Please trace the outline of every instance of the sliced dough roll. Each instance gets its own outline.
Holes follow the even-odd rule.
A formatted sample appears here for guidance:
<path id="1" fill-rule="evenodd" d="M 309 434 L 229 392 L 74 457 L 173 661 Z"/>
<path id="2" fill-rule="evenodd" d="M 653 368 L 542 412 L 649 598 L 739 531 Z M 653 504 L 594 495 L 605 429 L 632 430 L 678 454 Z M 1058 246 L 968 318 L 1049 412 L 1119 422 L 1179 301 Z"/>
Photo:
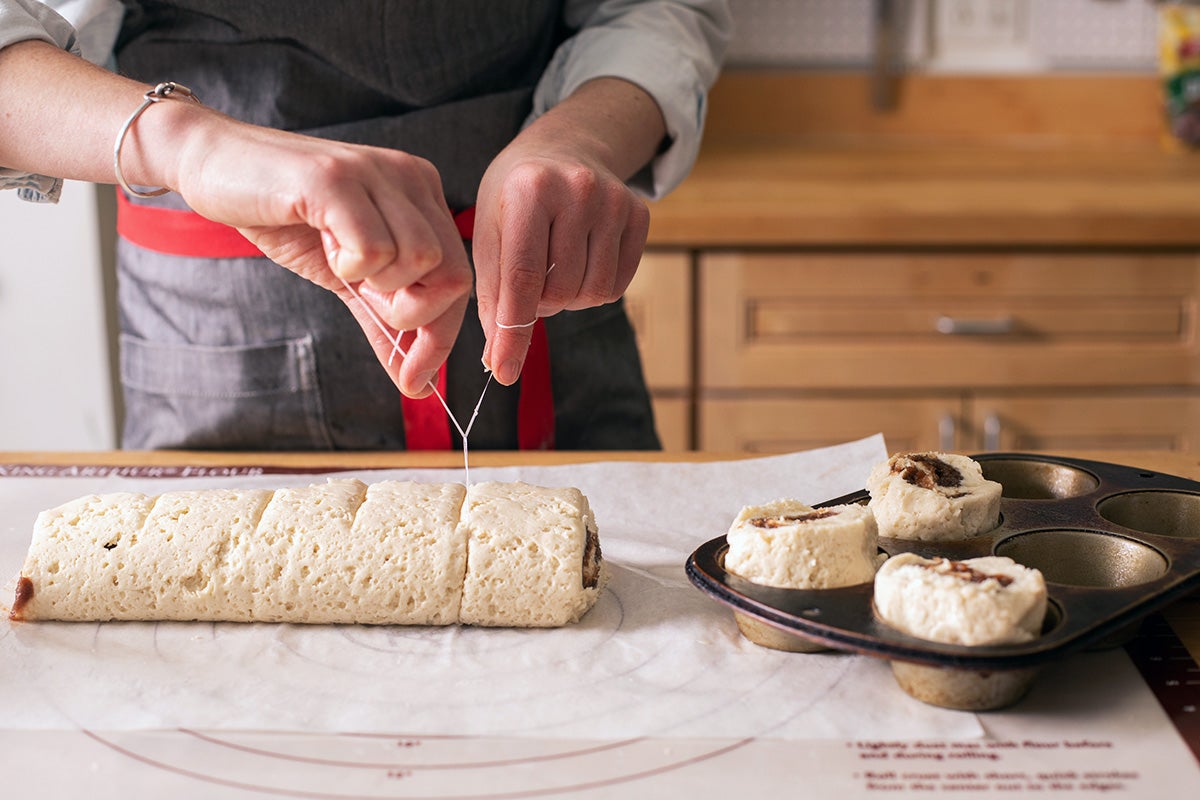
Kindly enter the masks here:
<path id="1" fill-rule="evenodd" d="M 1009 558 L 992 556 L 956 561 L 944 558 L 926 559 L 911 553 L 903 553 L 892 557 L 883 565 L 875 579 L 873 603 L 878 616 L 889 625 L 918 638 L 960 645 L 981 645 L 1028 642 L 1040 635 L 1047 607 L 1047 590 L 1041 572 L 1016 563 Z"/>
<path id="2" fill-rule="evenodd" d="M 240 621 L 252 619 L 250 608 L 240 601 L 245 591 L 238 581 L 239 571 L 229 566 L 237 560 L 236 541 L 252 536 L 273 494 L 268 490 L 222 490 L 173 491 L 158 496 L 140 529 L 134 529 L 111 551 L 119 560 L 120 582 L 113 587 L 124 597 L 119 611 L 111 618 L 128 620 L 149 619 L 176 620 L 211 619 L 234 619 Z"/>
<path id="3" fill-rule="evenodd" d="M 363 555 L 351 534 L 356 513 L 365 500 L 367 485 L 357 480 L 336 480 L 320 485 L 276 490 L 271 498 L 253 535 L 239 537 L 232 542 L 231 564 L 235 582 L 240 590 L 239 606 L 249 609 L 249 618 L 255 621 L 331 623 L 345 620 L 356 604 L 353 589 L 357 570 Z"/>
<path id="4" fill-rule="evenodd" d="M 459 622 L 481 625 L 558 625 L 578 619 L 596 601 L 602 567 L 595 525 L 585 497 L 576 489 L 544 489 L 523 484 L 492 484 L 475 494 L 482 504 L 473 516 L 464 512 L 465 486 L 388 481 L 369 486 L 357 480 L 334 480 L 322 485 L 276 490 L 209 490 L 166 493 L 156 498 L 127 493 L 85 497 L 39 514 L 10 617 L 25 620 L 181 620 L 444 625 Z M 466 574 L 472 535 L 478 533 L 477 579 Z M 469 613 L 464 613 L 464 586 L 475 586 Z M 513 513 L 494 513 L 501 505 Z"/>
<path id="5" fill-rule="evenodd" d="M 585 495 L 575 488 L 545 488 L 522 483 L 489 482 L 473 485 L 468 491 L 460 525 L 468 539 L 468 560 L 460 620 L 464 624 L 492 626 L 549 627 L 575 622 L 595 603 L 603 582 L 603 566 L 594 519 Z"/>
<path id="6" fill-rule="evenodd" d="M 19 580 L 12 614 L 29 619 L 95 620 L 122 618 L 131 604 L 146 607 L 146 599 L 128 596 L 120 584 L 127 573 L 123 558 L 131 537 L 141 530 L 156 498 L 133 492 L 85 496 L 40 513 L 35 524 L 34 538 Z"/>
<path id="7" fill-rule="evenodd" d="M 942 541 L 967 538 L 992 530 L 1000 523 L 1001 484 L 984 478 L 980 464 L 966 456 L 938 452 L 899 453 L 874 467 L 867 480 L 867 488 L 870 494 L 869 506 L 878 522 L 879 536 L 912 540 Z"/>
<path id="8" fill-rule="evenodd" d="M 427 484 L 411 482 L 388 481 L 371 485 L 357 514 L 352 531 L 353 539 L 362 552 L 361 568 L 355 595 L 362 612 L 356 622 L 418 625 L 449 625 L 458 622 L 467 556 L 467 542 L 457 524 L 466 492 L 464 485 L 451 483 Z M 370 616 L 368 610 L 378 610 L 378 616 Z"/>
<path id="9" fill-rule="evenodd" d="M 877 529 L 873 514 L 863 505 L 846 505 L 815 509 L 795 500 L 781 500 L 768 504 L 743 508 L 727 534 L 728 550 L 724 559 L 727 570 L 758 584 L 782 588 L 821 589 L 847 586 L 872 581 L 878 563 Z"/>

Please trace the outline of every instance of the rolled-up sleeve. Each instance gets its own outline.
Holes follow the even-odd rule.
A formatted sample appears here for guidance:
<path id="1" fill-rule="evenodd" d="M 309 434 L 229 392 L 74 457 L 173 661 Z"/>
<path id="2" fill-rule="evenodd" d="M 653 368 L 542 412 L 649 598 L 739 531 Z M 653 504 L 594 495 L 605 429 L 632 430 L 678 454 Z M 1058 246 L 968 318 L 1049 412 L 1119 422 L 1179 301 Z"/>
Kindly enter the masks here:
<path id="1" fill-rule="evenodd" d="M 28 0 L 0 0 L 0 49 L 23 41 L 36 40 L 43 41 L 97 63 L 107 63 L 124 11 L 117 0 L 71 0 L 50 4 Z M 37 202 L 57 202 L 62 188 L 62 179 L 0 167 L 0 189 L 15 189 L 22 199 Z"/>
<path id="2" fill-rule="evenodd" d="M 618 77 L 639 86 L 655 100 L 663 114 L 669 141 L 648 167 L 630 181 L 631 188 L 651 198 L 661 197 L 677 185 L 689 172 L 698 153 L 707 105 L 707 94 L 718 73 L 732 29 L 732 19 L 725 0 L 571 0 L 565 10 L 566 25 L 577 32 L 559 47 L 536 89 L 532 119 L 548 110 L 589 80 L 602 77 Z"/>

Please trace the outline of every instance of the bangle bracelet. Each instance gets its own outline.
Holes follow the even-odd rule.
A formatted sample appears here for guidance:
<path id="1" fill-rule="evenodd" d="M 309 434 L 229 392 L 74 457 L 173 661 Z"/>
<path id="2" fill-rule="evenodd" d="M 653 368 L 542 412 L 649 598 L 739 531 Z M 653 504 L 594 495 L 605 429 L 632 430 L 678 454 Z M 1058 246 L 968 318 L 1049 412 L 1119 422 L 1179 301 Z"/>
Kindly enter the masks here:
<path id="1" fill-rule="evenodd" d="M 169 188 L 161 188 L 148 192 L 144 192 L 133 189 L 124 178 L 120 163 L 120 156 L 122 145 L 129 130 L 142 113 L 153 104 L 177 96 L 181 99 L 186 98 L 200 105 L 200 101 L 188 87 L 174 82 L 163 82 L 144 94 L 144 100 L 126 121 L 118 133 L 114 147 L 113 158 L 113 166 L 118 185 L 131 195 L 144 198 L 157 196 L 170 192 Z"/>

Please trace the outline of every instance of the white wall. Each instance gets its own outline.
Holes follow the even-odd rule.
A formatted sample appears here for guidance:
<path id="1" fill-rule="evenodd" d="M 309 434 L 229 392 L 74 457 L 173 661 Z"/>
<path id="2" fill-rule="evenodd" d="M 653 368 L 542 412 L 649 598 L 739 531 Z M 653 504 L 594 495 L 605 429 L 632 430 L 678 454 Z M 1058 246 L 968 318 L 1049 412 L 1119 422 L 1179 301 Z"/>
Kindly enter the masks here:
<path id="1" fill-rule="evenodd" d="M 115 448 L 116 440 L 97 195 L 95 186 L 69 182 L 58 205 L 41 205 L 20 201 L 12 191 L 0 192 L 0 450 L 90 450 Z"/>

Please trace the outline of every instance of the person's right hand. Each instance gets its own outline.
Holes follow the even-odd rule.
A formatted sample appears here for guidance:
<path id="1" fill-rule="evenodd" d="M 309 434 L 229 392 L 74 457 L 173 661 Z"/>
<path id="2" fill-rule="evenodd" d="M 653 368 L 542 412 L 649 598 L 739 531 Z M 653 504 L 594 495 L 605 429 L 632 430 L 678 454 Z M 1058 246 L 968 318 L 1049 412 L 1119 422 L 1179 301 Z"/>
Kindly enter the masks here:
<path id="1" fill-rule="evenodd" d="M 213 220 L 234 226 L 275 262 L 338 294 L 353 312 L 393 380 L 406 395 L 418 397 L 430 393 L 430 381 L 451 350 L 462 321 L 472 283 L 472 270 L 443 194 L 440 176 L 430 162 L 400 151 L 340 143 L 243 124 L 197 107 L 205 122 L 191 127 L 179 155 L 175 187 L 194 210 Z M 407 358 L 393 357 L 393 347 L 341 279 L 350 283 L 393 332 L 402 331 Z"/>

